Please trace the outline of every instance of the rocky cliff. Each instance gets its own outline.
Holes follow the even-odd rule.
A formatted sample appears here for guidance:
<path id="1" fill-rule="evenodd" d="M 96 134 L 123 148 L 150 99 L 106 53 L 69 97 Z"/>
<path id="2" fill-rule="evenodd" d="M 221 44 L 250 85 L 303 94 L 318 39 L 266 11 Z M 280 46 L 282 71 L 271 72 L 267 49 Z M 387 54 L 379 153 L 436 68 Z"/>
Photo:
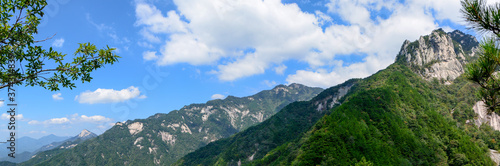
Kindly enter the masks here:
<path id="1" fill-rule="evenodd" d="M 446 84 L 451 84 L 455 79 L 463 74 L 465 65 L 467 63 L 474 59 L 479 49 L 479 43 L 474 36 L 466 34 L 457 30 L 446 34 L 441 28 L 433 31 L 430 35 L 420 37 L 417 41 L 411 42 L 407 40 L 404 43 L 397 57 L 396 62 L 401 62 L 408 65 L 412 70 L 428 81 L 435 78 Z M 487 109 L 482 101 L 478 101 L 473 107 L 474 113 L 476 114 L 475 118 L 467 121 L 467 123 L 474 123 L 478 128 L 482 125 L 489 125 L 495 130 L 500 131 L 500 116 L 495 113 L 488 113 Z M 500 163 L 500 155 L 497 151 L 490 149 L 490 156 L 495 163 Z"/>
<path id="2" fill-rule="evenodd" d="M 494 130 L 500 131 L 500 116 L 499 116 L 495 113 L 488 113 L 488 111 L 486 107 L 484 106 L 484 102 L 482 101 L 480 101 L 476 103 L 473 108 L 474 112 L 477 114 L 477 118 L 474 119 L 474 122 L 478 127 L 484 124 L 491 126 Z"/>
<path id="3" fill-rule="evenodd" d="M 436 78 L 448 84 L 464 73 L 464 64 L 474 56 L 479 44 L 474 36 L 469 35 L 457 30 L 449 33 L 444 32 L 441 28 L 433 31 L 430 35 L 422 36 L 417 40 L 413 42 L 406 40 L 403 44 L 401 49 L 397 57 L 396 61 L 408 64 L 411 68 L 425 79 L 430 80 Z"/>
<path id="4" fill-rule="evenodd" d="M 405 41 L 395 63 L 371 76 L 357 81 L 353 84 L 338 85 L 330 90 L 326 90 L 309 102 L 292 103 L 280 112 L 266 121 L 228 138 L 213 142 L 183 157 L 175 165 L 362 165 L 366 164 L 377 165 L 494 165 L 493 161 L 489 158 L 498 159 L 496 151 L 486 151 L 485 141 L 490 144 L 492 139 L 474 125 L 464 125 L 465 120 L 474 118 L 472 108 L 477 99 L 473 94 L 475 87 L 461 76 L 464 72 L 463 66 L 473 58 L 478 45 L 474 37 L 458 31 L 447 33 L 441 30 L 435 30 L 430 35 L 424 36 L 414 42 Z M 320 118 L 305 118 L 308 117 L 318 117 L 316 112 L 329 112 Z M 477 133 L 485 134 L 480 139 Z M 442 83 L 434 82 L 441 79 Z M 491 149 L 495 146 L 487 145 Z"/>

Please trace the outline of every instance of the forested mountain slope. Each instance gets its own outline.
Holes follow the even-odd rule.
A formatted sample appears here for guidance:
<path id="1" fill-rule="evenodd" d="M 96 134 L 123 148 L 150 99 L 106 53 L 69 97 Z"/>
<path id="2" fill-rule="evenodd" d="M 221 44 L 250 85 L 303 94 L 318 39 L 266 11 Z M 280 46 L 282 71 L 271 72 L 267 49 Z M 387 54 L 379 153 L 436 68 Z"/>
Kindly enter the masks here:
<path id="1" fill-rule="evenodd" d="M 294 137 L 279 137 L 281 131 L 293 131 L 297 126 L 292 122 L 300 122 L 301 116 L 285 121 L 278 121 L 285 118 L 288 110 L 295 110 L 303 115 L 314 114 L 314 107 L 301 107 L 301 103 L 292 103 L 281 112 L 262 123 L 232 137 L 214 142 L 187 155 L 175 164 L 180 165 L 331 165 L 350 165 L 371 163 L 377 165 L 494 165 L 490 157 L 489 149 L 498 149 L 499 132 L 492 130 L 490 126 L 484 124 L 479 128 L 471 121 L 476 117 L 471 107 L 479 100 L 474 94 L 477 87 L 463 78 L 463 66 L 473 58 L 478 44 L 476 39 L 459 31 L 448 33 L 438 29 L 414 42 L 405 41 L 395 63 L 383 70 L 367 78 L 357 81 L 340 101 L 341 105 L 333 107 L 325 116 L 314 122 L 304 123 Z"/>
<path id="2" fill-rule="evenodd" d="M 31 154 L 28 161 L 18 164 L 16 165 L 23 166 L 31 166 L 46 160 L 56 155 L 71 149 L 72 148 L 83 142 L 93 138 L 97 137 L 97 135 L 85 129 L 80 132 L 80 134 L 62 141 L 58 142 L 54 142 L 41 148 L 36 151 L 36 153 Z"/>
<path id="3" fill-rule="evenodd" d="M 235 164 L 246 160 L 250 161 L 261 158 L 271 150 L 286 142 L 294 140 L 298 138 L 312 126 L 332 108 L 338 106 L 342 101 L 342 97 L 346 95 L 353 86 L 357 83 L 358 79 L 354 79 L 342 84 L 328 89 L 324 91 L 310 101 L 295 102 L 288 105 L 279 112 L 267 120 L 259 124 L 244 131 L 234 135 L 228 138 L 219 140 L 199 149 L 195 152 L 189 154 L 176 164 L 187 165 L 196 165 L 200 164 L 207 165 L 218 165 Z"/>
<path id="4" fill-rule="evenodd" d="M 263 121 L 271 116 L 290 103 L 297 101 L 309 100 L 324 89 L 318 88 L 313 88 L 297 84 L 286 85 L 280 85 L 270 90 L 263 91 L 251 96 L 242 98 L 230 96 L 222 100 L 213 100 L 203 104 L 192 104 L 166 114 L 160 113 L 145 119 L 130 120 L 124 123 L 118 123 L 110 129 L 96 138 L 85 142 L 67 151 L 61 153 L 38 164 L 39 165 L 169 165 L 188 153 L 219 139 L 228 137 L 238 132 Z"/>

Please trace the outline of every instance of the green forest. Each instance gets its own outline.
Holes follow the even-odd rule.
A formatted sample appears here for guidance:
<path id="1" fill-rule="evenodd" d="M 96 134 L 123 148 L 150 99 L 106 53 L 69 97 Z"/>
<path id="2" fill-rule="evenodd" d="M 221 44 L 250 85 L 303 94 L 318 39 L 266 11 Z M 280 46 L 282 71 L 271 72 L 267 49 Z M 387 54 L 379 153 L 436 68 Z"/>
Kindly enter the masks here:
<path id="1" fill-rule="evenodd" d="M 495 141 L 500 137 L 500 132 L 492 130 L 489 126 L 483 125 L 479 128 L 472 123 L 465 122 L 474 118 L 472 107 L 475 102 L 481 100 L 473 93 L 479 88 L 462 77 L 457 78 L 452 85 L 445 85 L 436 79 L 429 81 L 424 80 L 404 64 L 396 63 L 387 68 L 365 79 L 356 82 L 348 95 L 342 98 L 342 104 L 332 109 L 303 134 L 292 133 L 295 137 L 268 141 L 275 147 L 271 150 L 265 149 L 257 152 L 268 151 L 264 156 L 255 156 L 255 160 L 251 161 L 246 160 L 247 155 L 239 156 L 237 154 L 248 154 L 254 143 L 248 140 L 242 141 L 238 144 L 234 143 L 225 143 L 237 137 L 243 137 L 238 134 L 230 138 L 215 142 L 186 156 L 177 163 L 180 165 L 235 165 L 239 162 L 248 165 L 361 165 L 365 164 L 384 165 L 490 165 L 494 164 L 489 157 L 489 149 L 499 149 L 499 144 Z M 248 129 L 265 136 L 270 132 L 293 129 L 294 124 L 284 125 L 277 129 L 269 129 L 265 124 L 286 117 L 286 110 L 296 108 L 305 112 L 314 110 L 296 103 L 288 106 L 284 110 L 258 126 Z M 304 127 L 303 121 L 295 121 Z M 212 157 L 206 157 L 207 153 L 212 153 Z M 251 137 L 256 140 L 260 137 Z M 223 145 L 232 145 L 227 148 Z M 242 135 L 250 131 L 245 131 Z M 282 128 L 293 127 L 289 129 Z M 281 140 L 290 140 L 285 142 Z"/>

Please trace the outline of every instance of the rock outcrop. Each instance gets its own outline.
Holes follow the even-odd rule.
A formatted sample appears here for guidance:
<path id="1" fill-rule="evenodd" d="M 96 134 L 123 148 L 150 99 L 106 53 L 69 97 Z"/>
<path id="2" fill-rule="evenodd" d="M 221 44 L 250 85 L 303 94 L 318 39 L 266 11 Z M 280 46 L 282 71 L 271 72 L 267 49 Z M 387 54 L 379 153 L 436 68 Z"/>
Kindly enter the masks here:
<path id="1" fill-rule="evenodd" d="M 498 151 L 490 149 L 490 157 L 496 164 L 496 166 L 498 166 L 500 162 L 500 153 Z"/>
<path id="2" fill-rule="evenodd" d="M 486 107 L 485 106 L 483 101 L 478 101 L 473 107 L 474 112 L 478 115 L 476 119 L 474 121 L 475 125 L 479 127 L 484 124 L 489 125 L 495 130 L 500 131 L 500 116 L 495 113 L 492 113 L 488 114 L 488 111 Z"/>
<path id="3" fill-rule="evenodd" d="M 436 77 L 439 80 L 443 80 L 447 83 L 451 83 L 456 78 L 464 73 L 464 65 L 470 57 L 474 56 L 479 44 L 476 39 L 472 36 L 459 31 L 455 31 L 448 33 L 444 32 L 441 28 L 433 31 L 430 35 L 420 37 L 417 41 L 411 42 L 407 40 L 404 43 L 396 59 L 396 62 L 406 63 L 417 73 L 427 80 L 431 80 Z"/>

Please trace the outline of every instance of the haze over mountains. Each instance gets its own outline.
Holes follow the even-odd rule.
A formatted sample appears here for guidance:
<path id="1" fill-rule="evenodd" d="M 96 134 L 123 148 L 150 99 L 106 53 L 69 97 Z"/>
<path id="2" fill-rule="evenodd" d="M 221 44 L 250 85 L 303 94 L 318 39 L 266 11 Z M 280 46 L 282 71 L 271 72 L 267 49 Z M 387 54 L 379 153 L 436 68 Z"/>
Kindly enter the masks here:
<path id="1" fill-rule="evenodd" d="M 97 135 L 85 129 L 80 132 L 80 134 L 60 142 L 54 142 L 50 144 L 46 145 L 41 148 L 36 152 L 31 155 L 28 161 L 18 164 L 19 165 L 24 165 L 28 166 L 37 164 L 45 160 L 65 151 L 69 150 L 82 143 L 93 138 L 97 137 Z"/>
<path id="2" fill-rule="evenodd" d="M 97 137 L 97 135 L 87 130 L 83 130 L 79 135 L 72 137 L 61 137 L 53 135 L 52 134 L 38 139 L 34 139 L 29 137 L 21 137 L 17 143 L 21 145 L 16 150 L 15 158 L 8 157 L 4 157 L 0 158 L 0 161 L 7 161 L 17 163 L 21 163 L 36 157 L 39 154 L 49 150 L 56 149 L 69 149 L 84 141 L 92 138 Z M 21 153 L 17 153 L 21 151 Z M 4 155 L 7 156 L 7 154 Z"/>
<path id="3" fill-rule="evenodd" d="M 54 142 L 56 142 L 64 140 L 69 138 L 71 137 L 62 137 L 51 134 L 52 135 L 45 136 L 38 139 L 36 139 L 29 137 L 22 137 L 16 140 L 19 145 L 17 148 L 18 152 L 23 152 L 27 151 L 28 152 L 32 152 L 45 145 Z M 6 155 L 8 151 L 7 146 L 6 144 L 1 144 L 0 147 L 0 155 Z"/>
<path id="4" fill-rule="evenodd" d="M 17 139 L 16 145 L 18 145 L 16 148 L 16 154 L 17 158 L 15 159 L 10 158 L 12 157 L 7 157 L 7 155 L 10 151 L 11 150 L 7 149 L 7 144 L 1 144 L 0 147 L 0 157 L 1 155 L 0 161 L 4 161 L 21 162 L 28 160 L 31 156 L 32 153 L 36 153 L 37 150 L 48 144 L 65 140 L 71 137 L 62 137 L 51 134 L 52 135 L 45 136 L 38 139 L 36 139 L 29 137 L 22 137 Z"/>

